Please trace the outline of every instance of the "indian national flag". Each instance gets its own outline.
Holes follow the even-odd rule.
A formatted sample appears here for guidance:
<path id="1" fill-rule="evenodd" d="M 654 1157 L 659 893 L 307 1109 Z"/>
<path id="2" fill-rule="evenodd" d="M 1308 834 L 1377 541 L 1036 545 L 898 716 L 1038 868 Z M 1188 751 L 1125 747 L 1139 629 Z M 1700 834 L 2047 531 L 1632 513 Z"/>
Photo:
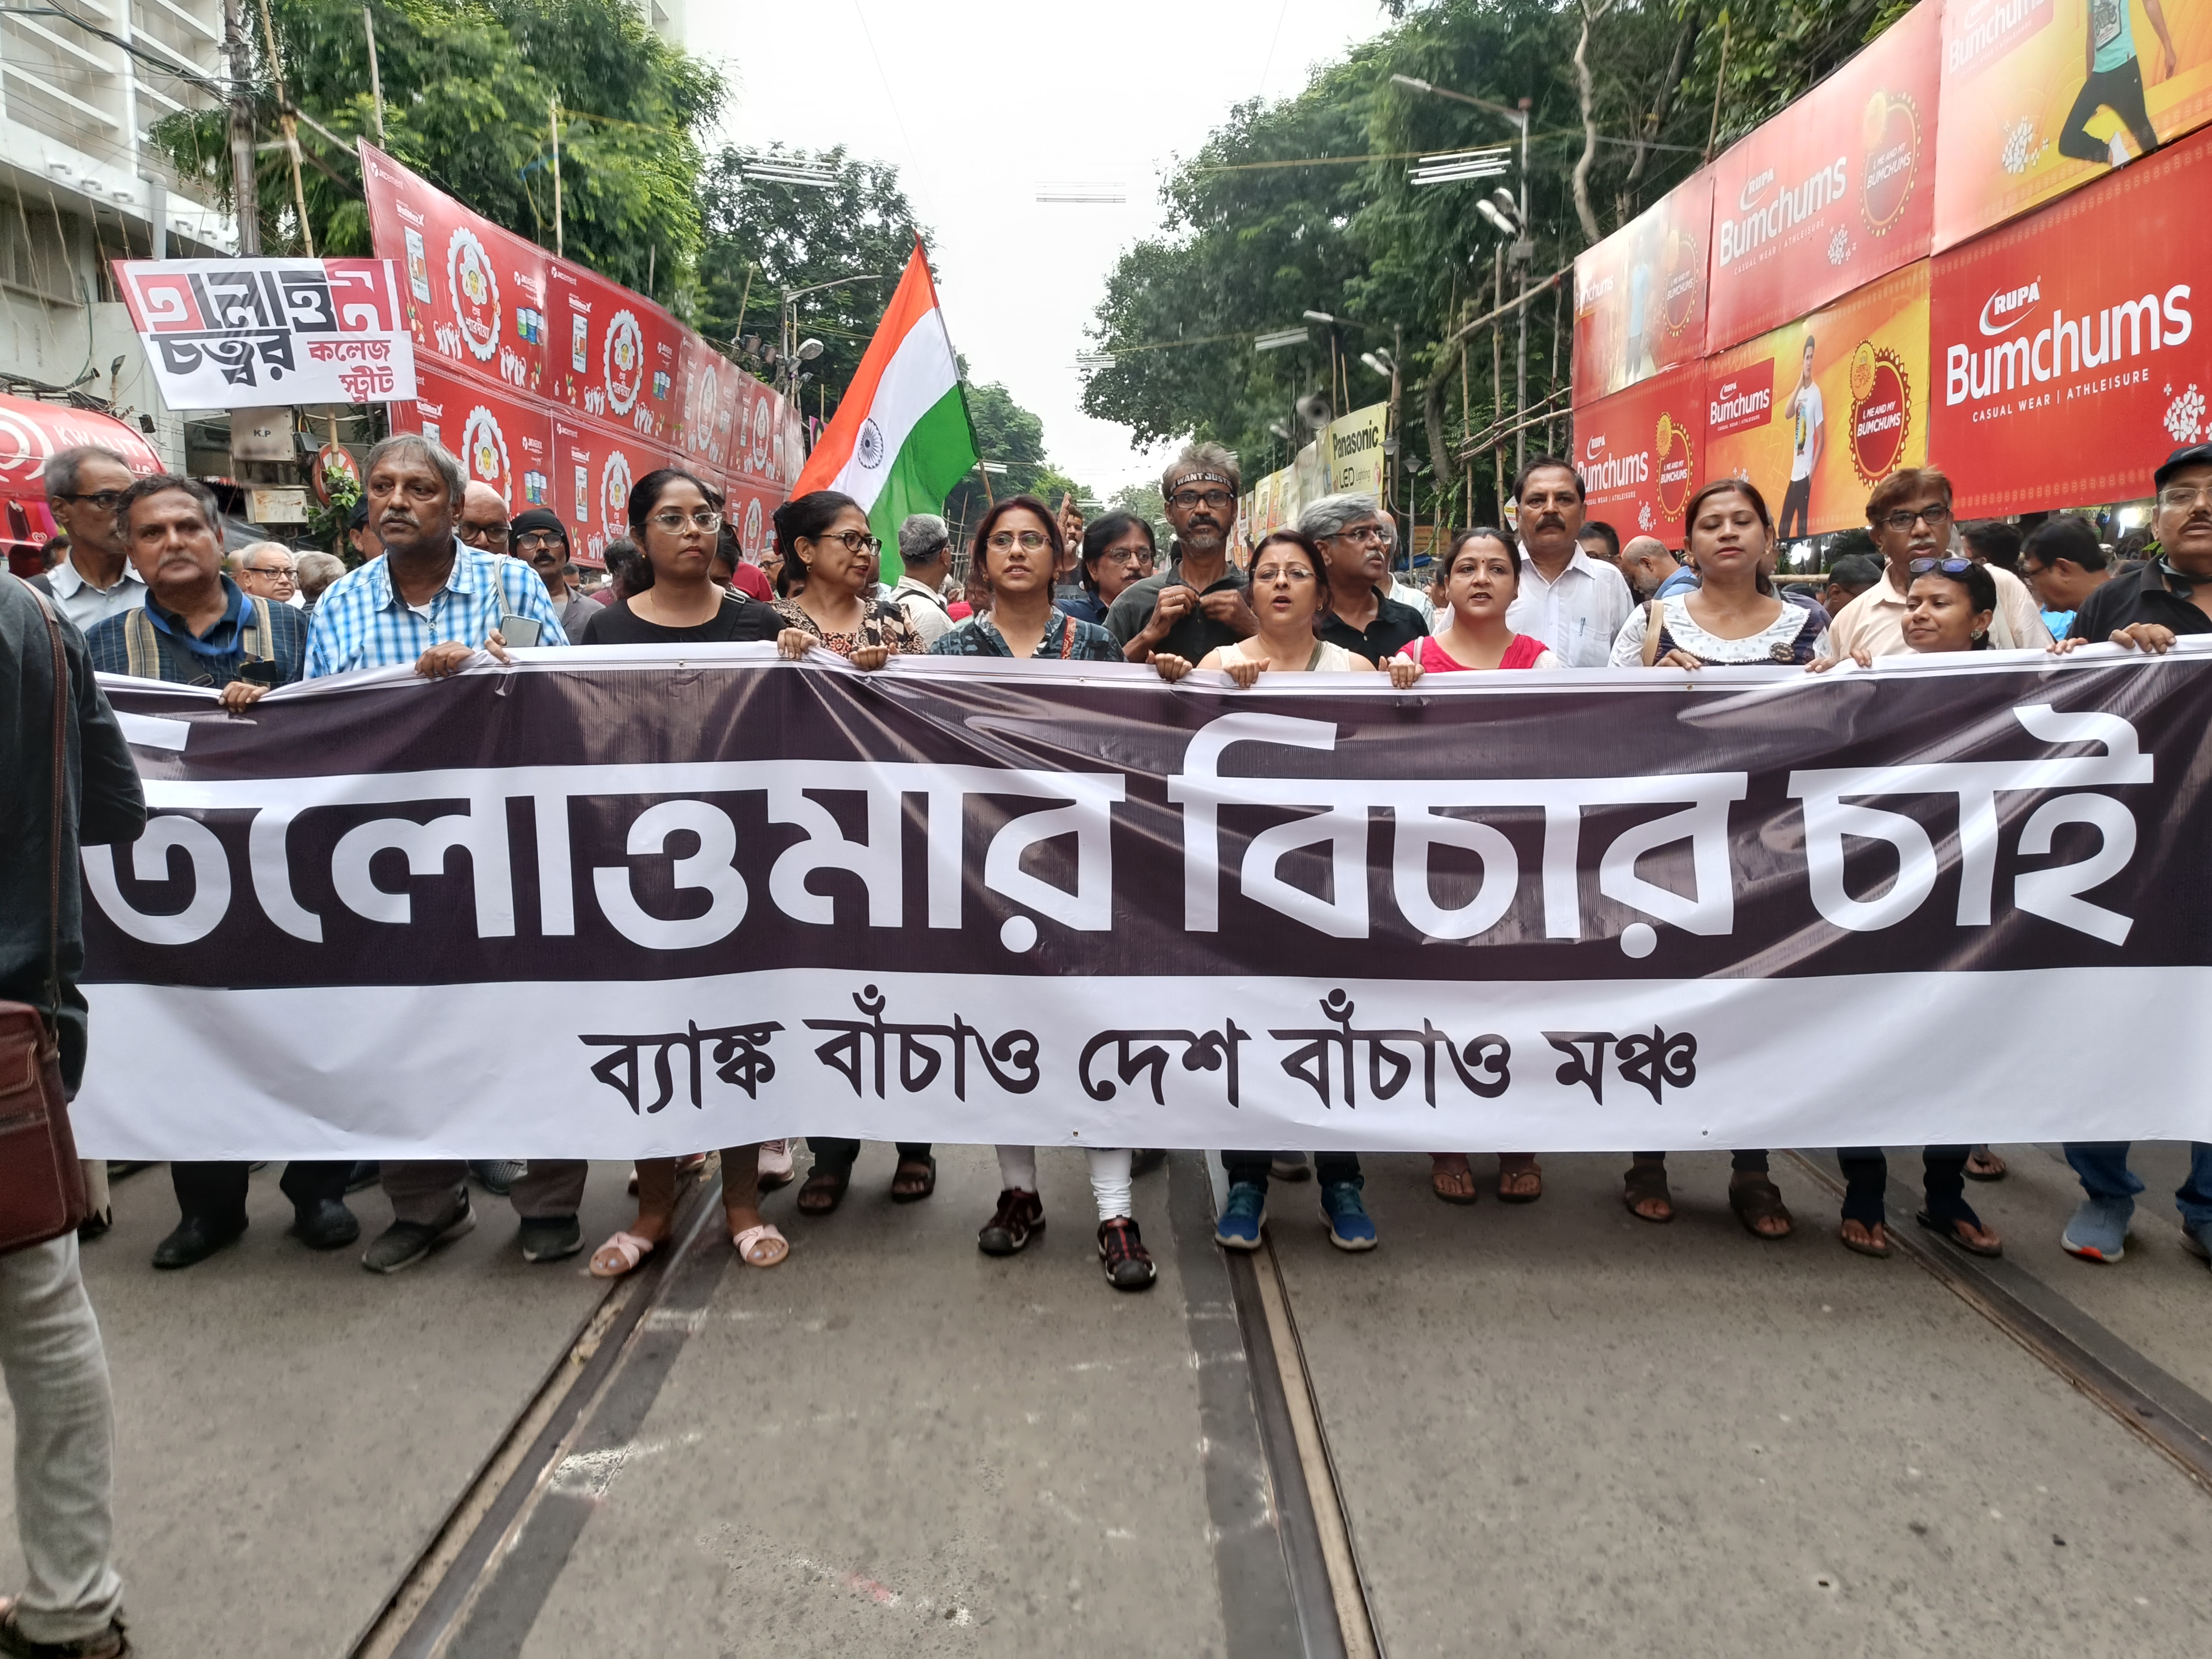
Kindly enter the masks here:
<path id="1" fill-rule="evenodd" d="M 902 278 L 840 405 L 793 486 L 793 495 L 826 488 L 848 493 L 867 512 L 873 532 L 884 544 L 883 580 L 896 581 L 900 568 L 896 554 L 898 527 L 913 513 L 939 513 L 948 494 L 980 458 L 957 367 L 923 250 L 918 241 Z"/>

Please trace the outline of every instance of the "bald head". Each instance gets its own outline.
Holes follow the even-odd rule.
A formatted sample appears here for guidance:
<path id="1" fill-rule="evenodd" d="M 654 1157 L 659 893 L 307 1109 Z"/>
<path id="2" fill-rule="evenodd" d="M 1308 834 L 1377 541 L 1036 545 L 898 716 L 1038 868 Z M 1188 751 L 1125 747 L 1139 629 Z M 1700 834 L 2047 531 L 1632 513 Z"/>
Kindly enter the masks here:
<path id="1" fill-rule="evenodd" d="M 1640 599 L 1648 599 L 1655 594 L 1657 588 L 1679 567 L 1662 541 L 1646 534 L 1632 538 L 1622 549 L 1620 561 L 1620 568 Z"/>
<path id="2" fill-rule="evenodd" d="M 458 528 L 461 539 L 483 551 L 503 554 L 509 550 L 510 523 L 506 501 L 498 490 L 480 481 L 471 480 L 465 486 Z"/>

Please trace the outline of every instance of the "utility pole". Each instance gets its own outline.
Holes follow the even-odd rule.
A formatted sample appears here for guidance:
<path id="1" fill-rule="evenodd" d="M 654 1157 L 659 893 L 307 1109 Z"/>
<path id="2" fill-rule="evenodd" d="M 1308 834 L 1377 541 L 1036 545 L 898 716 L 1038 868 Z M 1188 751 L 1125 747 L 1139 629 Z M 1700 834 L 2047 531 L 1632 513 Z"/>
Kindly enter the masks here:
<path id="1" fill-rule="evenodd" d="M 288 153 L 298 225 L 304 252 L 311 258 L 316 254 L 304 196 L 301 152 L 297 137 L 297 124 L 290 111 L 283 82 L 283 63 L 274 33 L 269 0 L 258 0 L 271 73 L 279 106 L 281 127 Z"/>
<path id="2" fill-rule="evenodd" d="M 365 3 L 362 11 L 376 131 L 380 147 L 386 143 L 384 106 L 371 7 Z"/>
<path id="3" fill-rule="evenodd" d="M 1516 351 L 1516 422 L 1521 429 L 1516 432 L 1516 471 L 1526 464 L 1527 434 L 1526 424 L 1528 317 L 1527 298 L 1534 246 L 1530 231 L 1528 181 L 1531 98 L 1521 98 L 1517 110 L 1522 141 L 1520 192 L 1520 233 L 1511 252 L 1520 270 L 1521 304 Z"/>
<path id="4" fill-rule="evenodd" d="M 564 257 L 562 207 L 557 100 L 549 100 L 549 114 L 551 134 L 551 153 L 553 179 L 553 198 L 556 257 Z"/>
<path id="5" fill-rule="evenodd" d="M 228 129 L 240 256 L 254 258 L 261 252 L 258 212 L 258 196 L 249 45 L 240 11 L 242 0 L 224 0 L 224 28 L 228 69 L 232 84 L 229 102 Z"/>

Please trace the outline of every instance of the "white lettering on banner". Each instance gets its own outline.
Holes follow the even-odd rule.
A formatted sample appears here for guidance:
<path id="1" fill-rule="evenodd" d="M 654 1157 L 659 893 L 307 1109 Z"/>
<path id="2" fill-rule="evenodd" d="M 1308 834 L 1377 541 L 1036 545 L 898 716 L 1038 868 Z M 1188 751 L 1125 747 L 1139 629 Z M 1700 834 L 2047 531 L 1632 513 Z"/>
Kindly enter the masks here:
<path id="1" fill-rule="evenodd" d="M 1764 208 L 1753 208 L 1753 202 L 1771 175 L 1770 171 L 1748 182 L 1738 202 L 1746 216 L 1737 220 L 1722 219 L 1717 240 L 1719 264 L 1724 267 L 1845 198 L 1849 188 L 1846 159 L 1839 156 L 1794 188 L 1783 190 Z"/>
<path id="2" fill-rule="evenodd" d="M 1947 406 L 1981 401 L 2186 343 L 2193 333 L 2193 314 L 2184 303 L 2192 298 L 2190 283 L 2179 282 L 2160 295 L 2150 291 L 2069 319 L 2062 306 L 2051 311 L 2050 326 L 1978 349 L 1961 341 L 1948 344 L 1945 354 Z M 2021 289 L 1990 296 L 1977 321 L 1984 336 L 2002 335 L 2025 319 L 2020 315 L 2002 322 L 2003 314 L 2039 297 L 2039 280 Z"/>
<path id="3" fill-rule="evenodd" d="M 696 795 L 765 791 L 769 821 L 801 826 L 806 837 L 783 851 L 769 874 L 769 899 L 792 920 L 826 927 L 834 918 L 833 901 L 805 886 L 815 869 L 850 870 L 866 887 L 871 927 L 898 927 L 904 909 L 899 831 L 903 796 L 927 797 L 927 926 L 961 927 L 968 797 L 1030 798 L 1049 805 L 1011 817 L 984 848 L 982 884 L 1026 908 L 1076 931 L 1105 931 L 1111 922 L 1111 809 L 1127 796 L 1123 775 L 904 763 L 790 761 L 495 769 L 204 782 L 149 780 L 144 787 L 156 816 L 133 853 L 139 881 L 164 881 L 172 846 L 189 853 L 194 898 L 180 915 L 144 915 L 123 898 L 107 847 L 83 849 L 88 885 L 104 912 L 131 936 L 152 944 L 191 944 L 220 924 L 232 900 L 231 869 L 215 833 L 180 811 L 252 810 L 246 855 L 252 889 L 266 917 L 291 937 L 322 943 L 323 919 L 297 900 L 289 846 L 291 827 L 302 814 L 325 808 L 465 801 L 466 811 L 421 822 L 408 817 L 373 817 L 340 836 L 331 855 L 331 885 L 345 908 L 367 920 L 402 926 L 412 921 L 411 896 L 377 887 L 370 870 L 376 853 L 399 850 L 412 876 L 441 874 L 451 848 L 468 852 L 478 938 L 513 938 L 517 922 L 505 803 L 520 796 L 534 802 L 541 936 L 575 933 L 569 801 L 621 795 L 687 797 L 647 806 L 629 828 L 625 850 L 633 855 L 659 854 L 676 831 L 696 836 L 700 848 L 674 860 L 674 884 L 711 896 L 705 915 L 681 921 L 654 917 L 636 901 L 627 865 L 593 868 L 592 890 L 610 924 L 631 941 L 657 951 L 696 948 L 720 941 L 741 922 L 750 896 L 733 864 L 738 842 L 728 815 Z M 1076 885 L 1071 892 L 1022 869 L 1022 856 L 1034 845 L 1070 835 L 1076 840 Z M 815 792 L 863 794 L 869 827 L 866 843 L 847 838 Z"/>
<path id="4" fill-rule="evenodd" d="M 1723 935 L 1734 929 L 1734 891 L 1728 840 L 1729 805 L 1747 793 L 1747 773 L 1690 773 L 1654 777 L 1474 780 L 1278 779 L 1221 775 L 1218 763 L 1230 745 L 1251 741 L 1333 751 L 1336 729 L 1329 723 L 1263 714 L 1237 714 L 1215 719 L 1194 737 L 1186 750 L 1183 772 L 1168 778 L 1168 797 L 1183 805 L 1186 929 L 1194 933 L 1218 932 L 1220 871 L 1218 813 L 1224 805 L 1320 809 L 1311 816 L 1266 830 L 1249 841 L 1237 876 L 1247 897 L 1334 938 L 1365 939 L 1370 933 L 1365 872 L 1370 811 L 1389 807 L 1399 818 L 1392 890 L 1407 920 L 1437 939 L 1471 938 L 1503 918 L 1518 884 L 1518 860 L 1509 842 L 1491 826 L 1436 816 L 1438 808 L 1540 808 L 1545 813 L 1542 884 L 1546 937 L 1580 938 L 1579 866 L 1582 813 L 1586 807 L 1686 803 L 1681 810 L 1622 831 L 1599 857 L 1598 884 L 1603 896 L 1697 935 Z M 1429 850 L 1437 843 L 1464 847 L 1481 857 L 1484 875 L 1474 898 L 1453 912 L 1436 906 L 1429 887 Z M 1683 841 L 1690 842 L 1696 892 L 1689 897 L 1641 878 L 1634 865 L 1649 852 Z M 1284 880 L 1277 872 L 1285 854 L 1326 840 L 1331 848 L 1331 896 L 1326 899 Z"/>
<path id="5" fill-rule="evenodd" d="M 1840 927 L 1857 932 L 1881 931 L 1915 914 L 1933 891 L 1939 866 L 1936 848 L 1920 823 L 1897 812 L 1846 804 L 1844 799 L 1953 793 L 1959 799 L 1959 927 L 1990 925 L 2000 830 L 1994 800 L 2000 793 L 2147 784 L 2153 781 L 2154 757 L 2140 752 L 2135 727 L 2117 714 L 2058 712 L 2044 704 L 2014 708 L 2021 725 L 2043 743 L 2102 743 L 2107 753 L 2100 757 L 2051 757 L 2020 762 L 1960 762 L 1792 772 L 1787 793 L 1802 799 L 1812 896 L 1824 918 Z M 2104 836 L 2100 853 L 2082 864 L 2019 874 L 2014 883 L 2014 907 L 2117 945 L 2124 940 L 2133 921 L 2077 896 L 2118 874 L 2131 857 L 2136 840 L 2134 819 L 2124 805 L 2108 796 L 2063 795 L 2039 806 L 2022 830 L 2021 853 L 2049 854 L 2053 830 L 2069 821 L 2094 824 Z M 1850 897 L 1843 882 L 1844 837 L 1886 842 L 1896 851 L 1899 867 L 1887 892 L 1869 900 Z"/>

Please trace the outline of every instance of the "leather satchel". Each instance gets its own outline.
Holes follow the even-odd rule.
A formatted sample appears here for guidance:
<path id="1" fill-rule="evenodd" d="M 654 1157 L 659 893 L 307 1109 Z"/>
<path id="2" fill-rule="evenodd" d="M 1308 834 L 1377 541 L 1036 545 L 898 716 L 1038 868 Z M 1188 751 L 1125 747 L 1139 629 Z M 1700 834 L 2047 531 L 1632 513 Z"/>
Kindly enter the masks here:
<path id="1" fill-rule="evenodd" d="M 87 1189 L 70 1121 L 60 1071 L 58 1032 L 60 1006 L 58 929 L 70 678 L 59 625 L 46 595 L 27 587 L 45 618 L 52 652 L 53 680 L 52 794 L 49 828 L 49 932 L 46 1008 L 0 1000 L 0 1255 L 36 1245 L 76 1231 L 89 1212 Z"/>

